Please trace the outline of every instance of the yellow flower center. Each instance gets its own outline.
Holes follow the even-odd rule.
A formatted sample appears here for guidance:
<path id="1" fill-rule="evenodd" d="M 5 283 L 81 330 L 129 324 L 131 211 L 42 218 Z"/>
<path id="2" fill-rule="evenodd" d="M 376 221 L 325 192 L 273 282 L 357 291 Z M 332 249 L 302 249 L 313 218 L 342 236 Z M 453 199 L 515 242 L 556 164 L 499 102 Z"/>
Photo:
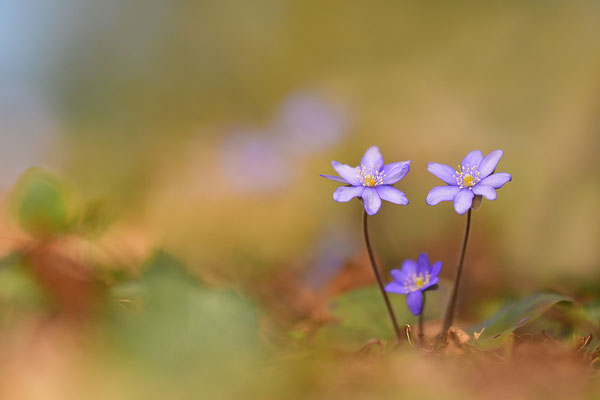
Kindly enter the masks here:
<path id="1" fill-rule="evenodd" d="M 422 288 L 425 284 L 425 279 L 422 277 L 424 276 L 419 275 L 414 279 L 414 283 L 417 288 Z"/>
<path id="2" fill-rule="evenodd" d="M 376 183 L 376 180 L 373 174 L 368 174 L 364 179 L 364 185 L 370 187 L 374 187 Z"/>
<path id="3" fill-rule="evenodd" d="M 474 178 L 470 175 L 468 174 L 463 177 L 463 183 L 465 187 L 469 187 L 473 186 L 474 182 Z"/>
<path id="4" fill-rule="evenodd" d="M 471 168 L 468 164 L 465 166 L 459 165 L 454 177 L 456 179 L 457 185 L 461 188 L 471 188 L 480 181 L 479 175 L 480 175 L 479 171 L 477 170 L 477 166 L 472 166 Z"/>
<path id="5" fill-rule="evenodd" d="M 419 290 L 426 286 L 430 282 L 431 278 L 431 274 L 427 272 L 424 274 L 411 274 L 408 278 L 404 283 L 405 289 L 409 292 L 414 292 Z"/>
<path id="6" fill-rule="evenodd" d="M 384 172 L 376 171 L 372 165 L 368 170 L 365 166 L 361 166 L 357 167 L 357 175 L 363 186 L 368 187 L 375 187 L 383 184 Z"/>

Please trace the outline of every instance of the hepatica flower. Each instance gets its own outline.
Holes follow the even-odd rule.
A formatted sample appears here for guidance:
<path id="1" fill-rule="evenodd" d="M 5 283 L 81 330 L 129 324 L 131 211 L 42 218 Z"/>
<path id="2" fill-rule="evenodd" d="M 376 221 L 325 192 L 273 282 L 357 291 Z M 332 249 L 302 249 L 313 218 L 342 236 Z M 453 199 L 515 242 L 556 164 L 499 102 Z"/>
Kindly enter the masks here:
<path id="1" fill-rule="evenodd" d="M 439 274 L 442 267 L 442 262 L 438 261 L 431 265 L 426 254 L 422 253 L 416 262 L 411 259 L 405 260 L 401 270 L 395 269 L 390 271 L 394 281 L 385 286 L 385 290 L 388 292 L 407 295 L 406 299 L 408 307 L 412 314 L 417 315 L 421 314 L 423 306 L 423 292 L 427 290 L 432 290 L 436 288 L 439 281 Z"/>
<path id="2" fill-rule="evenodd" d="M 378 146 L 372 146 L 366 151 L 359 166 L 355 168 L 332 160 L 332 166 L 340 176 L 320 175 L 326 178 L 347 185 L 337 188 L 333 194 L 333 199 L 337 202 L 347 202 L 356 197 L 362 197 L 365 210 L 370 216 L 375 214 L 380 210 L 382 200 L 406 206 L 409 202 L 404 193 L 392 186 L 403 178 L 410 170 L 410 161 L 404 161 L 385 165 Z"/>
<path id="3" fill-rule="evenodd" d="M 274 121 L 274 129 L 280 133 L 281 146 L 295 154 L 306 154 L 332 146 L 346 135 L 349 123 L 347 115 L 344 110 L 316 93 L 308 92 L 299 92 L 293 94 L 284 101 L 281 111 Z"/>
<path id="4" fill-rule="evenodd" d="M 489 200 L 496 200 L 496 191 L 513 178 L 507 173 L 493 173 L 499 161 L 503 154 L 502 150 L 493 151 L 483 158 L 481 151 L 477 150 L 469 153 L 462 161 L 456 170 L 449 166 L 432 162 L 428 163 L 428 171 L 448 185 L 435 187 L 428 193 L 426 200 L 427 205 L 435 205 L 443 201 L 453 201 L 456 212 L 461 215 L 465 213 L 471 208 L 474 196 L 479 195 Z"/>

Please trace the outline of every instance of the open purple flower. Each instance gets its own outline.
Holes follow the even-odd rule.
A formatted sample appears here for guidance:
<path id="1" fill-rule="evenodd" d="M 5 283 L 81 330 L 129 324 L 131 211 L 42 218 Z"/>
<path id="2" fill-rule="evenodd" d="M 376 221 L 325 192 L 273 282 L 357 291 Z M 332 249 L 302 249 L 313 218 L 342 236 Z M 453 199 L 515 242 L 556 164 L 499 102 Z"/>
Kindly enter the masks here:
<path id="1" fill-rule="evenodd" d="M 411 259 L 405 260 L 401 270 L 395 269 L 390 271 L 394 281 L 385 286 L 385 291 L 400 294 L 406 294 L 407 305 L 412 314 L 417 315 L 421 314 L 423 306 L 423 292 L 427 290 L 432 290 L 436 288 L 439 281 L 439 274 L 442 267 L 442 262 L 438 261 L 431 265 L 425 252 L 418 256 L 417 262 Z"/>
<path id="2" fill-rule="evenodd" d="M 380 210 L 382 199 L 396 204 L 407 205 L 409 202 L 404 193 L 392 186 L 403 178 L 410 170 L 410 161 L 404 161 L 385 165 L 378 146 L 372 146 L 365 153 L 361 160 L 361 164 L 357 167 L 352 167 L 332 160 L 332 166 L 340 176 L 320 175 L 326 178 L 347 185 L 337 188 L 333 194 L 333 199 L 337 202 L 347 202 L 356 197 L 361 197 L 364 202 L 365 211 L 370 215 L 376 214 Z"/>
<path id="3" fill-rule="evenodd" d="M 513 178 L 507 173 L 493 173 L 499 161 L 503 154 L 502 150 L 493 151 L 483 158 L 482 151 L 477 150 L 471 152 L 464 158 L 456 171 L 452 167 L 432 162 L 428 163 L 428 171 L 448 185 L 435 187 L 428 193 L 426 200 L 427 205 L 435 205 L 443 201 L 453 201 L 456 212 L 461 215 L 465 213 L 471 208 L 474 196 L 479 195 L 489 200 L 496 200 L 496 191 Z"/>

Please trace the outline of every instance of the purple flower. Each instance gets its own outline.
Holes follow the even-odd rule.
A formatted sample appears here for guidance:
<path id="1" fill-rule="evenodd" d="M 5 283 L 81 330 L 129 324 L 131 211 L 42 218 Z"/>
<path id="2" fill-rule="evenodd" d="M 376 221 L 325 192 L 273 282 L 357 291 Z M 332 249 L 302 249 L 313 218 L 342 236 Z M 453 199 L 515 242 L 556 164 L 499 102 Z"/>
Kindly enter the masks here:
<path id="1" fill-rule="evenodd" d="M 383 158 L 377 146 L 372 146 L 365 153 L 361 160 L 361 164 L 357 167 L 352 167 L 332 160 L 332 166 L 340 176 L 324 175 L 320 176 L 348 185 L 337 188 L 333 194 L 333 199 L 337 202 L 347 202 L 356 197 L 362 197 L 366 213 L 373 216 L 380 210 L 382 199 L 396 204 L 407 205 L 409 202 L 404 193 L 392 186 L 403 178 L 410 170 L 410 161 L 406 161 L 389 164 L 384 166 Z"/>
<path id="2" fill-rule="evenodd" d="M 283 104 L 280 114 L 276 117 L 273 130 L 281 133 L 281 146 L 295 154 L 306 154 L 331 146 L 341 140 L 347 132 L 349 123 L 347 116 L 343 109 L 315 93 L 307 92 L 299 92 L 291 95 Z"/>
<path id="3" fill-rule="evenodd" d="M 453 201 L 456 212 L 462 215 L 471 208 L 474 196 L 479 195 L 489 200 L 496 200 L 496 191 L 513 178 L 507 173 L 493 173 L 499 161 L 503 154 L 502 150 L 493 151 L 483 158 L 481 151 L 477 150 L 471 152 L 464 158 L 456 171 L 451 166 L 430 162 L 427 170 L 448 185 L 435 187 L 428 193 L 426 200 L 427 205 L 435 205 L 443 201 Z"/>
<path id="4" fill-rule="evenodd" d="M 238 129 L 224 140 L 221 149 L 221 167 L 227 181 L 238 190 L 249 193 L 262 194 L 272 193 L 285 188 L 292 181 L 290 168 L 286 159 L 271 137 L 261 132 Z"/>
<path id="5" fill-rule="evenodd" d="M 385 286 L 385 290 L 388 292 L 407 295 L 407 305 L 412 314 L 418 315 L 422 312 L 423 304 L 423 291 L 436 289 L 439 281 L 439 275 L 442 265 L 441 261 L 436 262 L 431 266 L 426 253 L 422 253 L 416 262 L 410 259 L 405 260 L 401 270 L 395 269 L 390 271 L 394 281 Z"/>

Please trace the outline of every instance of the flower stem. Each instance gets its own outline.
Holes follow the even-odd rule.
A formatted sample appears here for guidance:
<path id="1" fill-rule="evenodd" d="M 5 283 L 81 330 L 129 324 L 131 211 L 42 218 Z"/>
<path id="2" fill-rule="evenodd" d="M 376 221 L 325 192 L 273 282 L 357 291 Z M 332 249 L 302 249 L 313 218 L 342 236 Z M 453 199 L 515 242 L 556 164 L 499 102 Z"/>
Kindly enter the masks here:
<path id="1" fill-rule="evenodd" d="M 424 322 L 424 314 L 426 302 L 426 291 L 422 291 L 422 303 L 423 301 L 422 307 L 421 314 L 420 312 L 418 319 L 419 333 L 420 345 L 424 345 L 425 341 Z"/>
<path id="2" fill-rule="evenodd" d="M 396 336 L 397 340 L 400 341 L 401 339 L 401 332 L 397 323 L 390 301 L 384 289 L 383 281 L 372 250 L 368 229 L 368 215 L 365 211 L 363 219 L 363 229 L 365 242 L 368 253 L 373 271 L 380 289 L 386 305 Z"/>
<path id="3" fill-rule="evenodd" d="M 472 209 L 468 209 L 465 232 L 462 247 L 458 264 L 454 284 L 445 314 L 442 330 L 440 334 L 440 340 L 443 344 L 446 335 L 453 322 L 456 306 L 460 280 L 462 273 L 464 259 L 470 230 L 471 218 Z"/>

